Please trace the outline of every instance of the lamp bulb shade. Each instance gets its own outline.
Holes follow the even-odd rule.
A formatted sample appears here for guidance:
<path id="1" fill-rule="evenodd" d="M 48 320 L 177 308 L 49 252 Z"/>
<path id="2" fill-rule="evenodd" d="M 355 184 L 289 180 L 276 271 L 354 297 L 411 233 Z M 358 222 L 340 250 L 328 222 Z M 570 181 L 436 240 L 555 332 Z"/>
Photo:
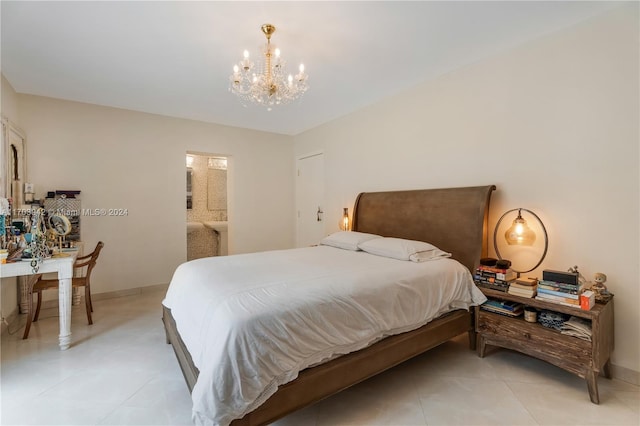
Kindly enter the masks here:
<path id="1" fill-rule="evenodd" d="M 503 259 L 499 249 L 498 229 L 505 229 L 499 226 L 507 216 L 517 211 L 517 217 L 509 229 L 505 232 L 504 237 L 509 245 L 523 246 L 527 245 L 532 246 L 536 239 L 536 235 L 529 227 L 526 221 L 522 217 L 521 212 L 525 211 L 530 219 L 538 223 L 544 244 L 541 256 L 537 262 L 533 267 L 526 269 L 516 269 L 513 265 L 511 268 L 518 273 L 527 273 L 535 270 L 541 265 L 546 256 L 548 248 L 548 235 L 545 226 L 537 214 L 530 210 L 523 208 L 517 208 L 506 211 L 498 220 L 494 229 L 493 238 L 494 247 L 496 254 L 499 259 Z"/>
<path id="2" fill-rule="evenodd" d="M 525 219 L 523 219 L 519 210 L 517 218 L 513 222 L 511 227 L 506 230 L 505 235 L 506 242 L 510 245 L 518 245 L 531 246 L 535 242 L 536 238 L 535 232 L 530 229 Z"/>
<path id="3" fill-rule="evenodd" d="M 350 230 L 350 223 L 349 219 L 348 208 L 343 208 L 343 214 L 342 218 L 340 222 L 340 226 L 341 230 L 346 231 Z"/>

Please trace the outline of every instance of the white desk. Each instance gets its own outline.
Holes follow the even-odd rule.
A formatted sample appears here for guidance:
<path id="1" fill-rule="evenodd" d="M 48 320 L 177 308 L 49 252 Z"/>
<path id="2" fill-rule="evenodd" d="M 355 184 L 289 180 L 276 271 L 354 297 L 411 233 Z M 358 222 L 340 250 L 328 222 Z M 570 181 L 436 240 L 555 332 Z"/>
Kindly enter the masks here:
<path id="1" fill-rule="evenodd" d="M 29 312 L 28 300 L 29 282 L 31 277 L 27 276 L 18 278 L 19 292 L 19 311 L 24 314 Z M 74 249 L 63 249 L 65 253 L 75 251 L 78 257 L 82 256 L 84 251 L 84 243 L 76 240 Z M 72 288 L 72 306 L 76 306 L 80 304 L 81 300 L 80 288 Z M 55 278 L 48 274 L 43 277 L 43 279 L 50 279 Z M 75 270 L 74 273 L 74 277 L 79 276 L 77 274 L 82 271 Z"/>
<path id="2" fill-rule="evenodd" d="M 65 253 L 68 257 L 57 257 L 45 260 L 41 263 L 37 274 L 42 273 L 57 272 L 59 281 L 59 322 L 60 326 L 59 345 L 61 350 L 65 350 L 69 348 L 71 340 L 71 332 L 70 328 L 71 322 L 72 290 L 73 265 L 78 251 Z M 0 278 L 30 275 L 34 275 L 29 261 L 22 261 L 13 263 L 0 264 Z"/>

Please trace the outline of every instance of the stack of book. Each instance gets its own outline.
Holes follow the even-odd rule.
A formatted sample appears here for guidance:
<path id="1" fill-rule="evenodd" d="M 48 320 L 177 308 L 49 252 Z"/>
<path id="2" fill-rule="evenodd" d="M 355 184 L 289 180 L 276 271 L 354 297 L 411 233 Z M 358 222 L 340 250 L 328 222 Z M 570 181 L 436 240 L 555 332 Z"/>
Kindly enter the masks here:
<path id="1" fill-rule="evenodd" d="M 508 291 L 509 294 L 525 297 L 531 298 L 537 295 L 537 285 L 538 281 L 537 278 L 517 278 L 514 282 L 510 284 Z"/>
<path id="2" fill-rule="evenodd" d="M 488 299 L 487 301 L 480 306 L 481 309 L 492 312 L 512 317 L 516 317 L 522 315 L 523 311 L 523 305 L 517 302 Z"/>
<path id="3" fill-rule="evenodd" d="M 487 288 L 504 292 L 508 291 L 510 284 L 516 280 L 517 273 L 511 269 L 505 269 L 480 265 L 476 270 L 474 276 L 474 280 L 477 286 Z"/>
<path id="4" fill-rule="evenodd" d="M 543 279 L 538 281 L 537 288 L 537 294 L 536 299 L 549 302 L 557 303 L 562 305 L 580 308 L 580 301 L 579 299 L 581 290 L 577 275 L 575 277 L 569 273 L 561 273 L 554 271 L 545 270 L 543 273 Z"/>

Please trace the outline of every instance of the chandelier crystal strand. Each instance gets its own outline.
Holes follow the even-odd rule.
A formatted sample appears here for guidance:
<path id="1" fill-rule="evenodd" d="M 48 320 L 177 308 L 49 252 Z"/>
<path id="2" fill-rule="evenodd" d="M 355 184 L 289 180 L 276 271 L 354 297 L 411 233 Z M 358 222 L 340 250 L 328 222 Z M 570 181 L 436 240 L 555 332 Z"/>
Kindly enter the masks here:
<path id="1" fill-rule="evenodd" d="M 265 106 L 270 111 L 274 105 L 280 105 L 288 103 L 302 96 L 308 88 L 307 83 L 308 76 L 304 71 L 304 64 L 300 65 L 298 74 L 285 76 L 284 68 L 286 64 L 282 59 L 280 50 L 271 46 L 271 36 L 276 30 L 275 26 L 265 23 L 261 28 L 267 39 L 263 54 L 264 58 L 264 64 L 256 66 L 249 58 L 249 52 L 245 50 L 243 59 L 233 67 L 233 73 L 230 78 L 230 91 L 238 96 L 245 107 L 251 103 Z"/>

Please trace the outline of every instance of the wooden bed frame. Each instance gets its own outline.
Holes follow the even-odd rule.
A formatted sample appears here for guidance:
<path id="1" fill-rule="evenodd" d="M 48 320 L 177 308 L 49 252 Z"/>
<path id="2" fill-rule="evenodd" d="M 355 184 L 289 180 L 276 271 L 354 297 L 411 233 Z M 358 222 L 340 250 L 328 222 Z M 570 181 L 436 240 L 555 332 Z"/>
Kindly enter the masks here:
<path id="1" fill-rule="evenodd" d="M 373 233 L 384 236 L 426 241 L 446 251 L 472 271 L 478 266 L 480 258 L 487 255 L 487 228 L 490 197 L 495 185 L 474 187 L 364 193 L 359 194 L 355 202 L 352 227 L 354 231 Z M 340 357 L 323 364 L 303 370 L 296 379 L 282 386 L 265 403 L 243 417 L 232 422 L 232 426 L 259 425 L 268 424 L 292 412 L 323 399 L 388 369 L 464 333 L 468 333 L 471 350 L 475 348 L 476 340 L 472 310 L 457 310 L 446 314 L 418 329 L 386 338 L 364 349 Z M 190 391 L 193 389 L 199 373 L 178 332 L 170 310 L 164 307 L 163 317 L 168 343 L 172 344 Z"/>

